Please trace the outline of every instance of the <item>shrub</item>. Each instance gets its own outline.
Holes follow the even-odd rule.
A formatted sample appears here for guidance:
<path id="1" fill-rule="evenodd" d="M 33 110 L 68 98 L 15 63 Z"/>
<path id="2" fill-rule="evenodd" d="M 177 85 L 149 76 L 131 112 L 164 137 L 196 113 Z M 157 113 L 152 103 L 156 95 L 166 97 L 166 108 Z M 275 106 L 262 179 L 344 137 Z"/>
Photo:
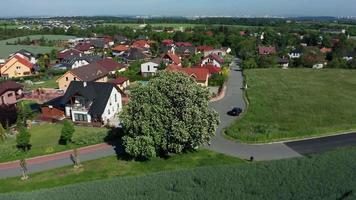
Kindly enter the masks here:
<path id="1" fill-rule="evenodd" d="M 18 148 L 24 151 L 28 151 L 31 148 L 30 141 L 31 136 L 27 129 L 23 127 L 21 127 L 19 132 L 16 137 L 16 141 L 17 145 Z"/>
<path id="2" fill-rule="evenodd" d="M 63 144 L 66 145 L 67 143 L 72 141 L 72 137 L 74 132 L 75 132 L 74 126 L 72 122 L 68 120 L 65 120 L 63 124 L 62 130 L 61 131 L 61 135 L 59 140 L 59 144 Z"/>

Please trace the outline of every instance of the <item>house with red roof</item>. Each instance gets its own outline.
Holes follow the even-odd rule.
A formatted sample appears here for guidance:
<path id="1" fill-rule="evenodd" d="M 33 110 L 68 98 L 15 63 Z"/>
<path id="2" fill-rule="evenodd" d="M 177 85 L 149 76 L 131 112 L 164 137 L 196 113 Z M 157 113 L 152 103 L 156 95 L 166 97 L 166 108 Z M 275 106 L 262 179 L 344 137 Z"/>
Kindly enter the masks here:
<path id="1" fill-rule="evenodd" d="M 210 75 L 215 74 L 220 74 L 221 72 L 221 68 L 215 66 L 210 64 L 206 64 L 208 65 L 197 66 L 195 67 L 200 67 L 208 69 Z"/>
<path id="2" fill-rule="evenodd" d="M 32 63 L 28 60 L 24 58 L 17 55 L 15 55 L 8 59 L 5 63 L 0 69 L 0 74 L 2 77 L 11 78 L 15 78 L 28 76 L 32 75 L 32 73 L 34 70 L 34 64 Z"/>
<path id="3" fill-rule="evenodd" d="M 167 52 L 169 53 L 165 54 L 165 56 L 163 56 L 163 60 L 165 61 L 169 64 L 177 65 L 178 66 L 182 66 L 182 64 L 181 60 L 179 56 L 171 52 Z"/>
<path id="4" fill-rule="evenodd" d="M 320 49 L 320 52 L 324 54 L 331 53 L 332 52 L 332 48 L 328 48 L 324 47 Z"/>
<path id="5" fill-rule="evenodd" d="M 276 52 L 276 48 L 272 46 L 259 46 L 259 55 L 266 55 L 275 54 Z"/>
<path id="6" fill-rule="evenodd" d="M 191 77 L 200 85 L 206 87 L 208 86 L 208 81 L 210 76 L 209 71 L 207 68 L 200 67 L 196 67 L 184 68 L 179 66 L 173 65 L 171 65 L 166 68 L 166 71 L 173 72 L 181 72 L 186 74 Z"/>
<path id="7" fill-rule="evenodd" d="M 119 44 L 121 45 L 118 45 L 113 48 L 112 47 L 112 52 L 114 56 L 118 56 L 122 55 L 125 51 L 128 51 L 130 47 L 128 46 L 130 45 Z"/>
<path id="8" fill-rule="evenodd" d="M 128 87 L 130 86 L 130 82 L 128 78 L 126 77 L 119 76 L 121 77 L 117 77 L 116 79 L 109 81 L 109 82 L 114 84 L 123 91 Z"/>
<path id="9" fill-rule="evenodd" d="M 211 46 L 204 45 L 202 46 L 198 46 L 197 48 L 197 52 L 200 53 L 204 54 L 204 56 L 206 52 L 210 52 L 214 50 L 215 49 Z"/>
<path id="10" fill-rule="evenodd" d="M 137 48 L 144 48 L 146 49 L 150 48 L 150 41 L 146 40 L 137 40 L 132 43 L 132 47 Z"/>
<path id="11" fill-rule="evenodd" d="M 91 42 L 90 41 L 88 42 L 83 42 L 79 43 L 74 47 L 75 49 L 80 51 L 85 54 L 90 54 L 94 52 L 94 47 L 93 47 Z"/>
<path id="12" fill-rule="evenodd" d="M 96 63 L 100 65 L 104 68 L 110 73 L 108 74 L 115 74 L 117 72 L 122 72 L 126 70 L 126 66 L 124 64 L 120 63 L 119 63 L 115 61 L 111 58 L 105 58 L 97 62 Z"/>
<path id="13" fill-rule="evenodd" d="M 17 100 L 21 98 L 22 97 L 22 93 L 23 85 L 20 84 L 13 81 L 6 81 L 1 83 L 0 84 L 0 106 L 5 105 L 12 105 L 17 103 Z"/>
<path id="14" fill-rule="evenodd" d="M 59 61 L 60 62 L 66 58 L 72 56 L 81 56 L 82 52 L 76 49 L 72 49 L 72 48 L 70 49 L 66 49 L 61 51 L 57 53 L 57 58 Z"/>
<path id="15" fill-rule="evenodd" d="M 210 65 L 221 68 L 222 67 L 224 63 L 224 59 L 219 56 L 220 55 L 214 54 L 209 54 L 209 55 L 203 58 L 201 62 L 201 66 L 206 65 Z"/>

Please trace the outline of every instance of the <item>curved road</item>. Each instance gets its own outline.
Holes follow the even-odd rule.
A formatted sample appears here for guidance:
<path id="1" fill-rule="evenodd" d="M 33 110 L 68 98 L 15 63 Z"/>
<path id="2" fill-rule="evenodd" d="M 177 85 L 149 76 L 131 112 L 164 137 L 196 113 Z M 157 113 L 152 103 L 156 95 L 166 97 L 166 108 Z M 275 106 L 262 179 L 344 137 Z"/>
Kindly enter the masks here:
<path id="1" fill-rule="evenodd" d="M 227 90 L 225 96 L 222 100 L 210 104 L 220 115 L 220 119 L 221 123 L 218 129 L 215 137 L 212 141 L 210 146 L 208 149 L 218 152 L 233 156 L 236 156 L 241 158 L 248 159 L 253 156 L 255 160 L 270 160 L 288 158 L 301 156 L 300 154 L 290 148 L 286 145 L 282 143 L 271 144 L 255 145 L 245 144 L 237 142 L 232 141 L 225 138 L 222 134 L 224 128 L 229 126 L 232 122 L 236 120 L 236 117 L 232 117 L 226 114 L 233 107 L 240 107 L 244 110 L 246 109 L 246 105 L 243 96 L 243 92 L 241 88 L 243 88 L 243 77 L 242 72 L 237 70 L 240 67 L 235 63 L 233 61 L 231 69 L 232 68 L 229 79 L 227 85 Z"/>
<path id="2" fill-rule="evenodd" d="M 241 89 L 243 85 L 243 77 L 241 72 L 236 70 L 232 70 L 227 86 L 227 90 L 225 96 L 222 100 L 210 104 L 210 106 L 217 110 L 220 114 L 221 122 L 216 134 L 211 143 L 207 148 L 211 150 L 229 155 L 247 159 L 253 156 L 255 160 L 271 160 L 298 157 L 311 154 L 324 152 L 330 150 L 341 147 L 356 145 L 356 133 L 305 140 L 293 142 L 255 145 L 241 143 L 228 140 L 222 134 L 222 129 L 230 125 L 237 118 L 226 115 L 226 113 L 233 107 L 237 106 L 245 109 L 246 107 L 243 97 L 243 92 Z M 30 173 L 37 172 L 74 164 L 70 157 L 71 152 L 69 151 L 47 156 L 28 159 L 28 169 Z M 108 156 L 116 155 L 116 148 L 106 144 L 100 144 L 89 147 L 83 148 L 79 150 L 81 162 L 82 161 L 92 160 Z M 21 170 L 17 161 L 13 162 L 0 164 L 0 178 L 12 177 L 21 175 Z M 232 62 L 232 68 L 239 68 L 236 64 Z"/>

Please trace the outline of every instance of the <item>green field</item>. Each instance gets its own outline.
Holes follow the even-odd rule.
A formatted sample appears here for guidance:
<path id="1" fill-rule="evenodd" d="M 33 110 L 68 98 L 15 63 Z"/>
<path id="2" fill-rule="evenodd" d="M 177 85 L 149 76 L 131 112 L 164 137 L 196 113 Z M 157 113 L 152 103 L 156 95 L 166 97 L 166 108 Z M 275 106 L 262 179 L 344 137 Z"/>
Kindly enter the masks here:
<path id="1" fill-rule="evenodd" d="M 61 124 L 51 124 L 46 123 L 39 125 L 34 125 L 29 131 L 31 135 L 31 150 L 26 153 L 24 153 L 16 148 L 16 138 L 14 137 L 9 138 L 4 142 L 0 142 L 0 162 L 2 162 L 20 159 L 24 156 L 28 158 L 62 151 L 69 150 L 71 146 L 59 145 L 58 143 L 62 126 Z M 108 130 L 104 128 L 80 127 L 76 125 L 75 130 L 76 130 L 73 136 L 73 141 L 78 144 L 75 146 L 82 146 L 104 142 L 104 138 L 107 134 Z"/>
<path id="2" fill-rule="evenodd" d="M 40 88 L 58 88 L 58 83 L 56 81 L 60 76 L 59 74 L 58 76 L 54 76 L 51 78 L 47 80 L 33 81 L 33 85 L 31 85 L 24 83 L 23 84 L 27 90 L 32 90 Z"/>
<path id="3" fill-rule="evenodd" d="M 356 162 L 352 159 L 356 157 L 356 148 L 340 150 L 309 158 L 303 158 L 247 164 L 242 163 L 222 166 L 211 166 L 187 170 L 162 172 L 145 176 L 118 178 L 84 183 L 68 186 L 25 193 L 0 194 L 0 199 L 15 200 L 29 199 L 44 200 L 50 199 L 55 200 L 74 199 L 78 200 L 117 199 L 180 199 L 184 200 L 195 199 L 249 199 L 312 199 L 319 200 L 356 199 Z M 10 191 L 17 190 L 29 190 L 25 185 L 33 182 L 29 181 L 12 185 L 10 180 L 5 180 L 0 184 Z M 108 170 L 108 174 L 113 171 L 126 170 L 125 166 L 117 165 L 116 169 Z M 163 168 L 170 160 L 157 163 L 156 168 Z M 148 162 L 142 165 L 141 170 L 145 171 L 146 166 L 151 166 Z M 60 183 L 63 179 L 59 178 L 49 184 Z M 185 164 L 179 164 L 193 159 L 189 159 L 181 162 L 176 162 L 177 167 Z M 43 174 L 43 179 L 53 174 Z M 37 182 L 38 186 L 47 183 Z M 58 172 L 58 176 L 67 174 Z M 77 176 L 70 177 L 75 180 Z M 131 171 L 137 171 L 136 167 Z M 86 175 L 91 176 L 91 172 Z M 102 165 L 107 164 L 103 161 Z"/>
<path id="4" fill-rule="evenodd" d="M 166 159 L 160 158 L 155 158 L 149 161 L 143 162 L 119 160 L 114 156 L 91 161 L 85 162 L 81 170 L 76 170 L 71 166 L 34 174 L 31 174 L 31 179 L 25 182 L 20 181 L 18 177 L 4 180 L 0 180 L 0 193 L 15 191 L 30 191 L 43 188 L 48 188 L 87 181 L 112 178 L 112 177 L 141 176 L 152 173 L 163 171 L 171 171 L 194 168 L 195 167 L 219 165 L 243 163 L 242 160 L 205 150 L 198 150 L 200 151 L 188 153 L 183 155 L 176 155 Z"/>
<path id="5" fill-rule="evenodd" d="M 294 138 L 298 138 L 354 130 L 356 129 L 356 125 L 355 121 L 356 117 L 356 71 L 351 70 L 335 69 L 314 70 L 310 69 L 290 69 L 286 70 L 276 69 L 260 69 L 256 70 L 246 70 L 245 73 L 248 86 L 247 93 L 250 104 L 246 114 L 241 120 L 237 120 L 233 125 L 226 130 L 227 135 L 240 140 L 250 142 L 261 142 Z"/>
<path id="6" fill-rule="evenodd" d="M 23 40 L 28 36 L 24 36 L 26 37 L 21 37 L 4 40 L 0 40 L 0 58 L 7 58 L 10 54 L 22 49 L 28 50 L 29 51 L 35 54 L 39 54 L 51 52 L 51 50 L 55 49 L 59 50 L 62 48 L 54 47 L 37 46 L 27 45 L 6 45 L 7 42 L 11 43 L 15 42 L 19 38 Z M 42 37 L 49 40 L 66 40 L 74 38 L 76 38 L 72 36 L 60 35 L 33 35 L 29 36 L 31 40 L 35 39 L 39 39 Z"/>

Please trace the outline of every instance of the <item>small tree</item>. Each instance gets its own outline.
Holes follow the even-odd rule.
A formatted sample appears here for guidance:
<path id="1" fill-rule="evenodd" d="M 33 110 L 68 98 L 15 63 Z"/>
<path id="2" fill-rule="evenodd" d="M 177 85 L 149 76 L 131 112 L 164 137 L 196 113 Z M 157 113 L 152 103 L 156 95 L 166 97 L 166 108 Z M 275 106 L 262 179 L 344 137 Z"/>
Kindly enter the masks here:
<path id="1" fill-rule="evenodd" d="M 3 127 L 1 123 L 0 124 L 0 141 L 4 141 L 6 138 L 6 131 Z"/>
<path id="2" fill-rule="evenodd" d="M 22 170 L 22 175 L 21 180 L 27 180 L 29 178 L 27 174 L 28 171 L 27 164 L 26 160 L 23 158 L 20 160 L 20 166 Z"/>
<path id="3" fill-rule="evenodd" d="M 31 146 L 30 144 L 30 140 L 31 136 L 27 129 L 24 127 L 20 127 L 20 130 L 16 137 L 17 147 L 23 150 L 23 151 L 27 151 L 29 150 Z"/>
<path id="4" fill-rule="evenodd" d="M 72 157 L 74 164 L 74 168 L 80 168 L 82 166 L 80 162 L 78 149 L 75 147 L 74 146 L 73 151 Z"/>
<path id="5" fill-rule="evenodd" d="M 59 142 L 60 144 L 64 144 L 65 145 L 69 143 L 70 142 L 71 142 L 73 134 L 75 131 L 73 123 L 67 120 L 65 120 L 63 124 L 62 131 L 61 129 L 61 134 Z"/>

